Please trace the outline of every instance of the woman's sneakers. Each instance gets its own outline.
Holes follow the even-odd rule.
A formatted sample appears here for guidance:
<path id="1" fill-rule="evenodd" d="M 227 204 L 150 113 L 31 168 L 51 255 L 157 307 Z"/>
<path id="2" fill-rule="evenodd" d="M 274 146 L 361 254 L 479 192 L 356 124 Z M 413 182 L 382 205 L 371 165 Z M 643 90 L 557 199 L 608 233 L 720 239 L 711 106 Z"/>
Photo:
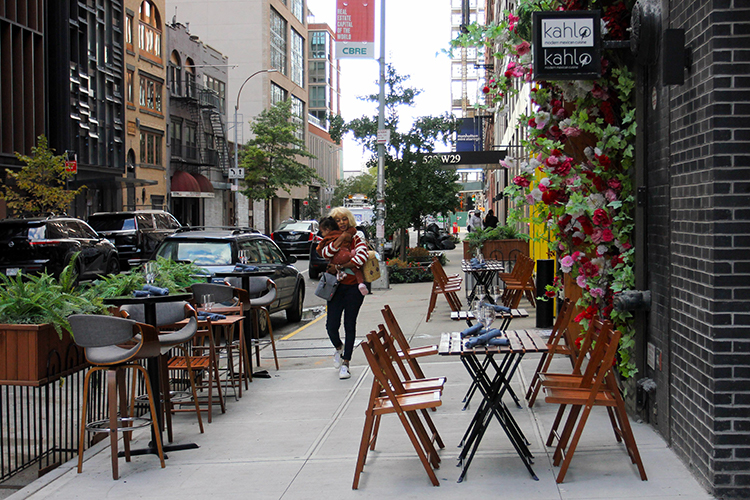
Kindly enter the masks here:
<path id="1" fill-rule="evenodd" d="M 339 378 L 342 379 L 349 379 L 351 376 L 348 364 L 342 364 L 340 367 L 339 374 Z"/>
<path id="2" fill-rule="evenodd" d="M 364 296 L 368 295 L 369 291 L 365 283 L 361 283 L 358 285 L 358 289 L 363 296 Z"/>
<path id="3" fill-rule="evenodd" d="M 342 365 L 343 345 L 340 348 L 336 349 L 333 358 L 333 363 L 335 368 L 339 369 Z"/>

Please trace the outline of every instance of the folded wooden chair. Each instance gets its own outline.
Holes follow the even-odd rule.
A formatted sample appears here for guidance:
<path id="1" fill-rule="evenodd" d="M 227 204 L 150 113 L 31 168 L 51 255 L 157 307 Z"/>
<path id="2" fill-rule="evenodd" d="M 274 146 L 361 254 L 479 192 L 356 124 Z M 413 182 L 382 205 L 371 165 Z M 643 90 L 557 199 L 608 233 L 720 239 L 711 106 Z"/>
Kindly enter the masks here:
<path id="1" fill-rule="evenodd" d="M 570 299 L 566 298 L 563 302 L 559 311 L 550 336 L 547 342 L 548 351 L 542 354 L 525 396 L 528 402 L 529 408 L 533 407 L 537 396 L 542 385 L 540 377 L 540 373 L 546 373 L 548 370 L 553 357 L 556 354 L 568 356 L 571 362 L 571 367 L 575 368 L 578 351 L 567 327 L 571 319 L 574 308 Z"/>
<path id="2" fill-rule="evenodd" d="M 510 273 L 498 273 L 498 276 L 504 281 L 505 289 L 503 296 L 504 301 L 508 295 L 515 295 L 520 293 L 521 297 L 525 294 L 531 305 L 535 307 L 536 303 L 536 289 L 533 280 L 533 274 L 535 263 L 533 259 L 523 254 L 519 254 L 513 269 Z"/>
<path id="3" fill-rule="evenodd" d="M 439 482 L 433 470 L 439 466 L 439 458 L 432 442 L 438 437 L 436 430 L 432 436 L 428 436 L 417 411 L 441 406 L 441 391 L 437 389 L 420 392 L 407 392 L 399 377 L 394 375 L 393 365 L 380 336 L 373 331 L 361 345 L 373 374 L 374 378 L 367 409 L 352 488 L 358 489 L 360 476 L 365 464 L 368 448 L 372 447 L 377 436 L 375 422 L 381 415 L 396 413 L 433 485 L 438 486 Z"/>
<path id="4" fill-rule="evenodd" d="M 441 294 L 444 295 L 452 311 L 460 311 L 462 306 L 457 292 L 460 292 L 463 279 L 457 275 L 448 276 L 437 257 L 433 257 L 433 261 L 429 266 L 433 275 L 433 282 L 426 320 L 428 322 L 432 312 L 436 306 L 437 296 Z"/>
<path id="5" fill-rule="evenodd" d="M 558 385 L 545 385 L 546 402 L 561 404 L 560 411 L 564 411 L 565 404 L 572 407 L 562 433 L 558 433 L 556 426 L 551 430 L 550 439 L 558 438 L 558 442 L 553 459 L 553 464 L 562 466 L 557 478 L 558 484 L 563 481 L 593 406 L 603 406 L 613 409 L 617 420 L 616 435 L 623 440 L 632 462 L 637 466 L 642 480 L 648 480 L 635 441 L 622 398 L 613 373 L 613 367 L 621 332 L 612 330 L 611 323 L 605 321 L 598 333 L 586 370 L 580 377 L 574 375 L 570 377 L 570 385 L 563 381 Z"/>
<path id="6" fill-rule="evenodd" d="M 433 355 L 438 353 L 438 345 L 429 345 L 412 348 L 409 344 L 400 327 L 389 305 L 385 305 L 381 311 L 387 326 L 388 330 L 398 347 L 400 357 L 405 360 L 411 369 L 414 378 L 426 378 L 417 359 L 424 356 Z"/>

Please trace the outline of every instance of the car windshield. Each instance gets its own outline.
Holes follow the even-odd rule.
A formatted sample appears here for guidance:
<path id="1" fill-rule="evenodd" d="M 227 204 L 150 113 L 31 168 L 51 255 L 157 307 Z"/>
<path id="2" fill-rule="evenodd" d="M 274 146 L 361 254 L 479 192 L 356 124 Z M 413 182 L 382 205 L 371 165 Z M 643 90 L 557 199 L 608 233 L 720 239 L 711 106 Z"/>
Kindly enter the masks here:
<path id="1" fill-rule="evenodd" d="M 189 261 L 197 265 L 204 266 L 212 266 L 233 265 L 232 259 L 231 242 L 219 241 L 201 241 L 197 242 L 189 241 L 166 241 L 157 253 L 157 256 L 177 261 Z"/>
<path id="2" fill-rule="evenodd" d="M 285 231 L 311 231 L 312 224 L 308 222 L 283 222 L 276 231 L 284 230 Z"/>
<path id="3" fill-rule="evenodd" d="M 123 215 L 111 214 L 98 216 L 93 214 L 89 219 L 88 223 L 95 231 L 101 231 L 135 230 L 135 221 L 133 215 L 121 214 Z"/>

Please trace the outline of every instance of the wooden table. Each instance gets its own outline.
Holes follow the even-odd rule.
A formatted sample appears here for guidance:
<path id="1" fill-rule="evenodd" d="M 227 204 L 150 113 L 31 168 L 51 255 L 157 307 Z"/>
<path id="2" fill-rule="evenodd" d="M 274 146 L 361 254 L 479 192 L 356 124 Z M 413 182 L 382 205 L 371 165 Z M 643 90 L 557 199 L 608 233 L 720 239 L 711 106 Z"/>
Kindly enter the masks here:
<path id="1" fill-rule="evenodd" d="M 144 306 L 144 322 L 158 329 L 158 322 L 156 310 L 156 305 L 160 303 L 186 301 L 192 299 L 192 294 L 186 293 L 178 293 L 166 295 L 152 295 L 144 297 L 125 296 L 102 299 L 105 304 L 117 306 L 139 304 Z M 154 405 L 156 410 L 158 427 L 160 434 L 163 430 L 162 414 L 162 402 L 159 361 L 157 357 L 147 359 L 147 369 L 152 389 L 154 393 Z M 158 454 L 155 443 L 154 425 L 152 429 L 152 439 L 147 448 L 130 450 L 131 455 Z M 176 445 L 163 445 L 164 458 L 167 459 L 166 451 L 178 451 L 199 448 L 194 442 Z M 119 456 L 124 456 L 124 452 L 120 452 Z"/>
<path id="2" fill-rule="evenodd" d="M 542 353 L 547 351 L 547 345 L 534 330 L 514 330 L 505 332 L 510 343 L 506 346 L 478 346 L 472 349 L 465 348 L 460 332 L 446 333 L 442 334 L 438 350 L 441 356 L 458 356 L 484 398 L 478 407 L 460 444 L 463 449 L 459 456 L 459 465 L 462 469 L 458 482 L 462 482 L 493 416 L 497 419 L 533 479 L 539 480 L 531 466 L 534 457 L 528 447 L 529 443 L 514 418 L 501 399 L 508 388 L 523 356 L 527 353 Z M 489 357 L 489 363 L 485 366 L 478 360 L 479 356 Z M 500 364 L 493 358 L 497 355 L 503 355 Z M 489 368 L 494 367 L 494 375 Z"/>
<path id="3" fill-rule="evenodd" d="M 467 298 L 468 303 L 471 304 L 476 296 L 477 287 L 481 285 L 485 287 L 487 301 L 493 304 L 495 303 L 491 296 L 489 287 L 492 287 L 492 282 L 498 272 L 504 272 L 504 266 L 502 262 L 497 260 L 485 260 L 483 267 L 474 268 L 469 260 L 463 259 L 461 265 L 462 270 L 465 274 L 469 274 L 475 277 L 473 288 Z"/>

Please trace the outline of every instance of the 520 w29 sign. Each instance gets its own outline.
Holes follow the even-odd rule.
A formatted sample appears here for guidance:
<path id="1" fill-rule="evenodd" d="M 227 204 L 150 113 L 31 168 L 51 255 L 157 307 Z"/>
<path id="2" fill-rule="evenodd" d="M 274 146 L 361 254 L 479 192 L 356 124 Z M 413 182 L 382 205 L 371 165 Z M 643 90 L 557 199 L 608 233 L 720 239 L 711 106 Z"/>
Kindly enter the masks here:
<path id="1" fill-rule="evenodd" d="M 601 78 L 601 52 L 600 11 L 563 11 L 557 12 L 545 11 L 533 13 L 533 38 L 534 76 L 535 80 L 580 80 Z"/>

